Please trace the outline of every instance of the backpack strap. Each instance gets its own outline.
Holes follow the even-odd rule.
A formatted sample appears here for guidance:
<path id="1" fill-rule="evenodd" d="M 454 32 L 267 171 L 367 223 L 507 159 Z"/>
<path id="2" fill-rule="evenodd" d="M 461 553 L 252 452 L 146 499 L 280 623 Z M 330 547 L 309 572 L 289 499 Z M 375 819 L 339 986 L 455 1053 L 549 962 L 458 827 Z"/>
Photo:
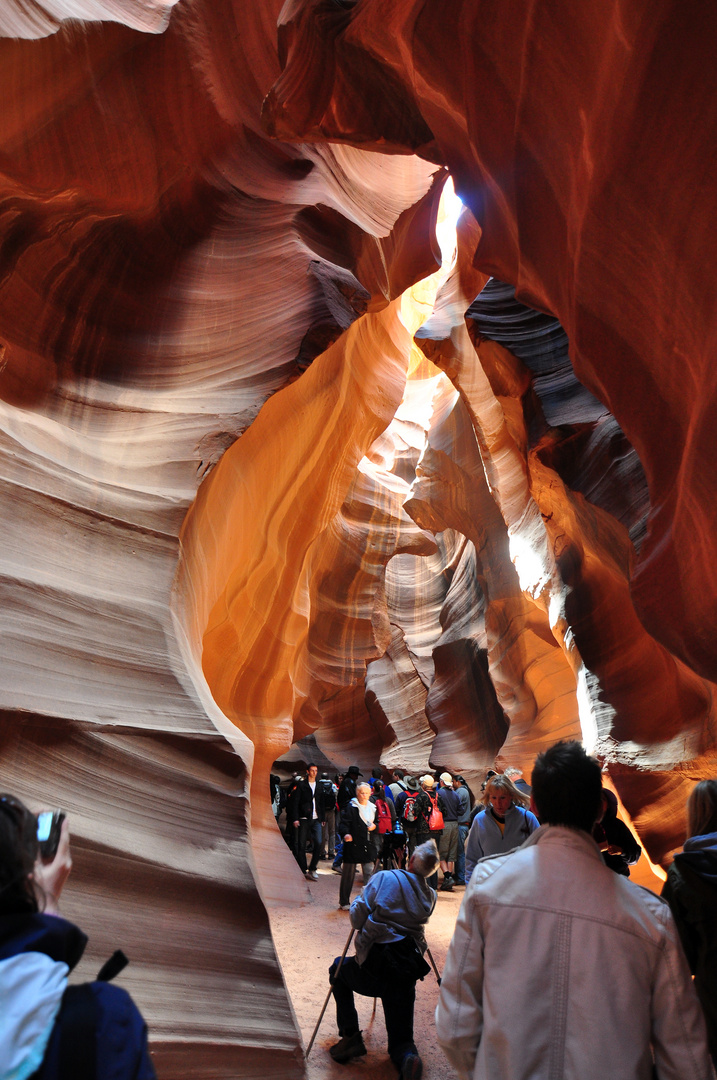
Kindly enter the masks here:
<path id="1" fill-rule="evenodd" d="M 96 1034 L 99 1015 L 98 1001 L 89 983 L 68 987 L 65 991 L 58 1020 L 61 1024 L 59 1051 L 59 1080 L 96 1080 Z"/>

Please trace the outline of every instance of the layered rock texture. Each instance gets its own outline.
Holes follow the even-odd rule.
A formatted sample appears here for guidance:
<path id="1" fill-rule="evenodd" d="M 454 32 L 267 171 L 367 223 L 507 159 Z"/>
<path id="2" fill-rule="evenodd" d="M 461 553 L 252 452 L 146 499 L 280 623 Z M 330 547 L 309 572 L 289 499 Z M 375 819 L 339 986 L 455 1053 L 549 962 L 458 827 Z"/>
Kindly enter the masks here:
<path id="1" fill-rule="evenodd" d="M 275 826 L 267 794 L 271 765 L 315 753 L 326 763 L 458 769 L 472 782 L 496 761 L 529 769 L 536 752 L 561 737 L 580 737 L 597 753 L 655 864 L 684 839 L 684 802 L 694 779 L 715 773 L 715 412 L 714 181 L 717 11 L 670 2 L 578 4 L 330 0 L 41 3 L 5 1 L 0 17 L 0 479 L 3 493 L 0 758 L 4 789 L 70 812 L 76 865 L 65 908 L 92 936 L 84 977 L 118 944 L 133 958 L 124 980 L 149 1019 L 158 1070 L 164 1077 L 302 1076 L 300 1041 L 272 943 L 267 910 L 279 899 L 307 900 L 309 893 Z M 435 229 L 449 172 L 465 208 L 458 219 L 456 256 L 442 261 Z"/>

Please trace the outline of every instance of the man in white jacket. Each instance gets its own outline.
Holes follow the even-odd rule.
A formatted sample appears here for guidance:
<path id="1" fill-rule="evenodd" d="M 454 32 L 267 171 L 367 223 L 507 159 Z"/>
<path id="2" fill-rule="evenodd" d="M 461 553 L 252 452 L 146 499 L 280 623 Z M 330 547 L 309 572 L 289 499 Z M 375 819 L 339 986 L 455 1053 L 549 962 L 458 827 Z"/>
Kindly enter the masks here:
<path id="1" fill-rule="evenodd" d="M 537 758 L 532 776 L 533 798 L 543 826 L 513 853 L 486 858 L 479 862 L 466 891 L 447 958 L 436 1013 L 437 1038 L 460 1077 L 467 1080 L 623 1080 L 711 1080 L 713 1074 L 707 1047 L 704 1021 L 669 909 L 656 895 L 606 868 L 590 832 L 601 806 L 601 775 L 598 763 L 576 742 L 558 744 Z"/>

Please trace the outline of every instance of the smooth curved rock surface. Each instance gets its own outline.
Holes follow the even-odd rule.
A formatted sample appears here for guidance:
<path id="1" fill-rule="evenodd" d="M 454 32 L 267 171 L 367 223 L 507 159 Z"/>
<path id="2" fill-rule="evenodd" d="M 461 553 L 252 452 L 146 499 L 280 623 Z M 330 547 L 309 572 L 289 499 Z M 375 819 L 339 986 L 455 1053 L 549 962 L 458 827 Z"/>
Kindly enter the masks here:
<path id="1" fill-rule="evenodd" d="M 599 752 L 651 858 L 662 863 L 684 837 L 684 804 L 693 780 L 715 772 L 714 372 L 713 184 L 716 14 L 704 4 L 689 20 L 674 0 L 625 5 L 455 3 L 197 0 L 193 3 L 6 1 L 0 21 L 0 487 L 2 491 L 0 725 L 3 785 L 32 801 L 69 810 L 77 861 L 65 908 L 92 935 L 85 976 L 118 944 L 132 956 L 124 981 L 148 1016 L 160 1076 L 301 1077 L 300 1042 L 272 942 L 266 909 L 310 897 L 270 813 L 267 773 L 314 753 L 323 764 L 459 769 L 473 785 L 495 761 L 529 768 L 535 753 L 558 737 L 580 735 Z M 466 206 L 455 270 L 437 275 L 436 217 L 448 169 Z"/>

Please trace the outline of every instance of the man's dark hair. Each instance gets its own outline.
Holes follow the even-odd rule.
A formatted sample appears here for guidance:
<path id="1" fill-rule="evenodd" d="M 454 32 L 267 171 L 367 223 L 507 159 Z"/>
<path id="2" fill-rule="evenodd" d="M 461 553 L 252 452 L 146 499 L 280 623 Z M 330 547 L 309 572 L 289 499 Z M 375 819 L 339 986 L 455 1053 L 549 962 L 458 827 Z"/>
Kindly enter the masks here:
<path id="1" fill-rule="evenodd" d="M 396 769 L 393 771 L 393 775 L 399 779 L 397 780 L 403 780 L 405 775 L 404 771 L 400 769 Z"/>
<path id="2" fill-rule="evenodd" d="M 383 771 L 380 767 L 372 768 L 371 776 L 376 779 L 382 779 L 383 775 Z"/>
<path id="3" fill-rule="evenodd" d="M 541 824 L 561 825 L 579 829 L 590 833 L 601 811 L 602 786 L 601 769 L 596 759 L 588 755 L 581 744 L 575 741 L 561 741 L 538 756 L 533 767 L 531 781 L 533 798 Z"/>

